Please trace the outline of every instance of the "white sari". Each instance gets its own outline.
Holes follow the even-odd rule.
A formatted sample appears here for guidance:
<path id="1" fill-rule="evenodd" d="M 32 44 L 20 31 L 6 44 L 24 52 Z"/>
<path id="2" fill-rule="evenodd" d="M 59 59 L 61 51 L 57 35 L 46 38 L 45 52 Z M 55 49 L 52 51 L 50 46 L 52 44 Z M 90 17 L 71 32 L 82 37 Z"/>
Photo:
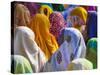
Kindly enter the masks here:
<path id="1" fill-rule="evenodd" d="M 15 29 L 14 42 L 14 54 L 17 55 L 21 55 L 27 58 L 30 63 L 32 67 L 34 72 L 39 72 L 42 68 L 46 62 L 46 59 L 44 53 L 42 51 L 37 45 L 35 41 L 35 36 L 33 31 L 27 27 L 23 26 L 20 26 Z"/>

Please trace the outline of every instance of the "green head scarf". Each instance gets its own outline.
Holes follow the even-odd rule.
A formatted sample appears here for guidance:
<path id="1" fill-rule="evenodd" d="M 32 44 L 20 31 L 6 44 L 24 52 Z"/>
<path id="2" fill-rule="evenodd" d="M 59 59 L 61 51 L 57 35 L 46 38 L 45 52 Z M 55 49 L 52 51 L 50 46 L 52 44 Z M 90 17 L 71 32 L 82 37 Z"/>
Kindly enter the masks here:
<path id="1" fill-rule="evenodd" d="M 18 55 L 12 55 L 11 58 L 11 72 L 15 74 L 21 74 L 28 73 L 32 73 L 33 72 L 31 66 L 29 62 L 25 57 Z"/>
<path id="2" fill-rule="evenodd" d="M 55 11 L 60 11 L 60 12 L 64 11 L 64 6 L 61 4 L 52 4 L 54 12 Z"/>
<path id="3" fill-rule="evenodd" d="M 97 67 L 97 38 L 92 38 L 88 41 L 87 46 L 87 59 L 89 59 L 93 64 L 93 68 L 96 69 Z"/>

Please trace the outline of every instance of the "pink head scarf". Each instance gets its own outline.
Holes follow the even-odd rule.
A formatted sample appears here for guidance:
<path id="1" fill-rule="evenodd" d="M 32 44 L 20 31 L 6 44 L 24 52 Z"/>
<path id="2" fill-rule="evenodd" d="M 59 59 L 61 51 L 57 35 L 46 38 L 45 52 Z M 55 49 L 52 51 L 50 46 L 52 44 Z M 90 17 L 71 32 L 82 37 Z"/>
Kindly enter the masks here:
<path id="1" fill-rule="evenodd" d="M 50 31 L 56 38 L 58 41 L 58 37 L 62 29 L 65 28 L 66 25 L 64 24 L 66 24 L 64 19 L 61 13 L 59 12 L 53 12 L 50 16 L 49 18 L 50 20 L 51 25 L 50 30 Z"/>

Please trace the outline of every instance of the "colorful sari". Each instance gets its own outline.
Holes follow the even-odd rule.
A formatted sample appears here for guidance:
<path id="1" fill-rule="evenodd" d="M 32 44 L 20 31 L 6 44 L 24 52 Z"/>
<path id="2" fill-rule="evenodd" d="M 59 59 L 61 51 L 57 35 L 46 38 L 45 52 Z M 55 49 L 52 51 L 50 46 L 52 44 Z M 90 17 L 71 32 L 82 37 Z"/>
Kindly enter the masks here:
<path id="1" fill-rule="evenodd" d="M 54 12 L 53 11 L 52 8 L 48 5 L 42 5 L 39 10 L 40 13 L 43 14 L 45 14 L 49 19 L 50 14 Z"/>
<path id="2" fill-rule="evenodd" d="M 82 34 L 84 38 L 85 42 L 86 42 L 88 38 L 87 35 L 87 30 L 86 25 L 88 14 L 86 10 L 82 7 L 77 7 L 73 9 L 70 14 L 71 15 L 71 19 L 73 27 L 77 28 Z"/>
<path id="3" fill-rule="evenodd" d="M 81 18 L 83 21 L 85 25 L 87 21 L 88 12 L 87 14 L 87 11 L 82 7 L 77 7 L 72 10 L 70 15 L 73 16 L 77 16 Z"/>
<path id="4" fill-rule="evenodd" d="M 67 67 L 70 62 L 70 56 L 69 49 L 66 47 L 68 47 L 68 43 L 65 41 L 59 48 L 52 56 L 48 62 L 46 64 L 43 69 L 43 72 L 48 72 L 61 71 L 66 71 Z"/>
<path id="5" fill-rule="evenodd" d="M 97 67 L 97 38 L 92 38 L 88 41 L 87 46 L 87 56 L 86 56 L 88 60 L 90 60 L 93 64 L 93 68 L 96 69 Z"/>
<path id="6" fill-rule="evenodd" d="M 95 6 L 80 6 L 86 9 L 88 11 L 97 11 L 97 7 Z"/>
<path id="7" fill-rule="evenodd" d="M 61 33 L 62 33 L 59 38 L 60 38 L 59 41 L 61 42 L 60 45 L 59 49 L 54 53 L 50 59 L 46 64 L 43 69 L 44 72 L 59 71 L 66 71 L 67 67 L 68 69 L 68 64 L 74 59 L 80 58 L 84 58 L 86 55 L 86 48 L 84 40 L 81 34 L 77 29 L 73 28 L 66 28 L 64 29 L 63 29 Z"/>
<path id="8" fill-rule="evenodd" d="M 63 29 L 59 37 L 59 41 L 58 39 L 60 45 L 65 41 L 67 41 L 69 45 L 68 48 L 68 50 L 70 51 L 70 55 L 71 59 L 70 57 L 71 60 L 77 58 L 84 58 L 86 55 L 86 46 L 82 35 L 79 30 L 78 30 L 74 28 L 67 28 Z"/>
<path id="9" fill-rule="evenodd" d="M 22 3 L 26 6 L 27 6 L 28 10 L 29 9 L 31 17 L 32 16 L 33 16 L 38 13 L 40 8 L 40 4 L 31 2 L 26 2 Z"/>
<path id="10" fill-rule="evenodd" d="M 59 12 L 53 12 L 50 16 L 50 18 L 49 16 L 50 21 L 51 24 L 50 31 L 56 38 L 58 42 L 58 37 L 61 32 L 62 29 L 66 27 L 66 24 L 64 19 L 61 13 Z"/>
<path id="11" fill-rule="evenodd" d="M 36 14 L 32 19 L 31 24 L 30 22 L 30 27 L 34 32 L 36 36 L 36 38 L 35 39 L 39 47 L 41 48 L 45 55 L 48 61 L 49 58 L 50 60 L 51 55 L 58 49 L 58 45 L 54 36 L 50 33 L 49 28 L 50 30 L 50 23 L 48 17 L 43 14 Z"/>

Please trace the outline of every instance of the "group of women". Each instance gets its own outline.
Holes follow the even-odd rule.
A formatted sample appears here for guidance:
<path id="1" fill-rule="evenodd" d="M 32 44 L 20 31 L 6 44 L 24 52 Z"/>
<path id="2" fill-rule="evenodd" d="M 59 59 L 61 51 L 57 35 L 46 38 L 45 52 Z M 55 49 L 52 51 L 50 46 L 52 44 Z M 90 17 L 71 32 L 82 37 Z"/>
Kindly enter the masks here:
<path id="1" fill-rule="evenodd" d="M 14 2 L 14 24 L 13 28 L 14 36 L 12 36 L 12 40 L 14 41 L 11 45 L 15 47 L 11 50 L 15 53 L 12 53 L 11 58 L 11 72 L 14 73 L 28 73 L 47 72 L 59 71 L 76 70 L 87 70 L 96 69 L 97 67 L 97 8 L 94 6 L 85 6 L 61 4 L 40 3 L 20 2 Z"/>

